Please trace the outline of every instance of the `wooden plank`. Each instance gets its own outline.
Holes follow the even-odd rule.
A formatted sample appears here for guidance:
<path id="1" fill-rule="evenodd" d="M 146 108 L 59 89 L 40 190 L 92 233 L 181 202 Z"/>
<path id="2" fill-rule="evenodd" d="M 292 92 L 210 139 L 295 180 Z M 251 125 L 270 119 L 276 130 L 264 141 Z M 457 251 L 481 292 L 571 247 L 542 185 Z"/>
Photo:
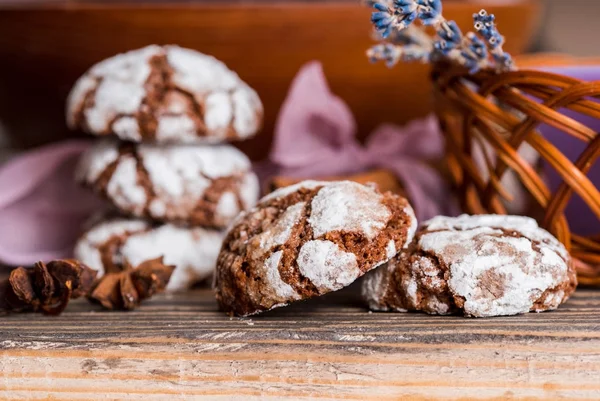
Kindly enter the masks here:
<path id="1" fill-rule="evenodd" d="M 59 317 L 12 315 L 2 319 L 0 337 L 0 398 L 61 399 L 94 399 L 101 395 L 111 399 L 161 399 L 176 396 L 180 399 L 317 399 L 437 400 L 442 399 L 546 399 L 563 397 L 570 400 L 600 398 L 600 290 L 581 290 L 560 310 L 548 313 L 485 319 L 429 316 L 422 314 L 367 313 L 354 296 L 356 288 L 342 293 L 294 305 L 251 318 L 230 318 L 217 311 L 211 290 L 200 290 L 187 294 L 163 295 L 151 300 L 138 310 L 129 313 L 103 312 L 83 300 L 75 302 Z"/>

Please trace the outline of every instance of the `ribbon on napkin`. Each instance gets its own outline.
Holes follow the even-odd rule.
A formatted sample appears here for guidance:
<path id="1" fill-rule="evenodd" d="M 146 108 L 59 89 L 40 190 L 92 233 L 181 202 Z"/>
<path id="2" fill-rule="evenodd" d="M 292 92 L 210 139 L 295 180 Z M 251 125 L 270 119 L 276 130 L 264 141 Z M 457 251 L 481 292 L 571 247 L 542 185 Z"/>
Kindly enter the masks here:
<path id="1" fill-rule="evenodd" d="M 311 178 L 335 175 L 353 174 L 373 168 L 384 168 L 394 173 L 404 187 L 420 222 L 438 215 L 456 215 L 458 210 L 445 181 L 428 163 L 443 156 L 444 144 L 437 120 L 434 116 L 414 121 L 403 127 L 386 124 L 381 125 L 369 136 L 364 146 L 356 139 L 357 127 L 351 111 L 345 102 L 330 91 L 320 63 L 314 61 L 303 66 L 293 81 L 276 123 L 274 142 L 269 158 L 269 168 L 258 170 L 267 171 L 269 175 L 280 175 L 293 178 Z"/>
<path id="2" fill-rule="evenodd" d="M 81 229 L 83 222 L 93 213 L 105 207 L 103 203 L 93 194 L 79 187 L 74 181 L 73 173 L 78 157 L 89 147 L 90 141 L 72 140 L 39 148 L 21 154 L 0 167 L 0 262 L 9 265 L 29 265 L 39 260 L 48 260 L 72 256 L 73 245 Z"/>

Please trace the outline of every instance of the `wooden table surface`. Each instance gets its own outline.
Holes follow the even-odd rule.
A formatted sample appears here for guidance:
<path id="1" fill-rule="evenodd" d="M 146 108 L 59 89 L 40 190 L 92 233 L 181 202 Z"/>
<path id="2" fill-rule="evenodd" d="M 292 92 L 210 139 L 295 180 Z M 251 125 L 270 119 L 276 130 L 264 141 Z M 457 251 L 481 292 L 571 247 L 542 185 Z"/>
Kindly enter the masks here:
<path id="1" fill-rule="evenodd" d="M 560 310 L 548 313 L 486 319 L 472 319 L 411 314 L 368 313 L 348 295 L 336 295 L 295 305 L 250 318 L 230 318 L 216 311 L 216 305 L 209 290 L 200 290 L 187 294 L 158 296 L 138 310 L 128 313 L 102 312 L 82 300 L 73 302 L 62 316 L 12 315 L 0 319 L 0 398 L 57 399 L 216 399 L 267 400 L 289 398 L 381 400 L 506 399 L 600 399 L 600 290 L 581 290 Z"/>

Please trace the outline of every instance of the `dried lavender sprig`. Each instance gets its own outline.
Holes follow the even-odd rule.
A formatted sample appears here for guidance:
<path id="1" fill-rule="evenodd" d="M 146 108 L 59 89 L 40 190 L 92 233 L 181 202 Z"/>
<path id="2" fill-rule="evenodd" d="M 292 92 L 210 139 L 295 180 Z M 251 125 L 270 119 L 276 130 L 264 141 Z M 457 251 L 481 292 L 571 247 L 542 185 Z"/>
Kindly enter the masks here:
<path id="1" fill-rule="evenodd" d="M 473 14 L 474 24 L 475 30 L 486 40 L 492 56 L 496 62 L 503 69 L 509 70 L 513 68 L 513 61 L 510 55 L 503 50 L 505 39 L 498 31 L 495 22 L 495 15 L 486 13 L 486 10 L 482 9 L 477 14 Z"/>
<path id="2" fill-rule="evenodd" d="M 419 61 L 426 63 L 430 62 L 431 52 L 425 51 L 421 46 L 411 45 L 400 46 L 387 43 L 374 46 L 368 50 L 367 54 L 371 62 L 383 61 L 389 67 L 391 67 L 401 60 L 408 62 Z"/>
<path id="3" fill-rule="evenodd" d="M 499 70 L 509 70 L 513 68 L 512 58 L 502 50 L 504 39 L 497 30 L 495 24 L 495 17 L 482 10 L 478 14 L 474 14 L 474 24 L 475 28 L 485 40 L 485 42 L 472 32 L 464 36 L 454 21 L 448 21 L 443 18 L 441 0 L 376 0 L 369 3 L 378 11 L 373 13 L 372 20 L 375 28 L 383 39 L 387 38 L 407 49 L 399 49 L 390 44 L 374 46 L 368 53 L 370 60 L 383 60 L 390 67 L 400 60 L 430 62 L 442 59 L 447 59 L 464 66 L 473 74 L 483 68 L 495 68 Z M 431 25 L 435 27 L 437 38 L 426 40 L 422 36 L 430 37 L 424 32 L 422 27 L 415 27 L 412 23 L 418 19 L 424 25 Z M 491 53 L 493 62 L 488 58 Z"/>
<path id="4" fill-rule="evenodd" d="M 401 60 L 408 62 L 415 61 L 420 61 L 424 63 L 431 62 L 431 57 L 433 50 L 433 39 L 422 30 L 415 26 L 408 26 L 405 30 L 392 32 L 388 39 L 391 43 L 384 43 L 374 46 L 366 52 L 371 62 L 383 61 L 389 67 L 391 67 Z"/>
<path id="5" fill-rule="evenodd" d="M 403 0 L 383 1 L 369 1 L 368 3 L 378 11 L 372 13 L 371 20 L 373 24 L 384 39 L 388 37 L 394 29 L 398 31 L 405 29 L 418 19 L 425 25 L 434 25 L 441 17 L 442 5 L 441 0 Z"/>

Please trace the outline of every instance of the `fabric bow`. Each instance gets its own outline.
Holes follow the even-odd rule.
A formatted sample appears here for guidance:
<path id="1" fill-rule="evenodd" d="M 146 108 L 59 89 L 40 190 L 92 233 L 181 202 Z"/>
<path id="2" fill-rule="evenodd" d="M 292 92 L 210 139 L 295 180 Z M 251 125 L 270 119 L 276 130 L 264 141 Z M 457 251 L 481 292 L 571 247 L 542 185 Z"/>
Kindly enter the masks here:
<path id="1" fill-rule="evenodd" d="M 102 209 L 104 205 L 97 197 L 75 184 L 73 174 L 78 157 L 90 146 L 88 141 L 74 140 L 46 146 L 24 153 L 12 159 L 0 168 L 0 262 L 9 265 L 29 265 L 41 260 L 50 260 L 71 257 L 73 244 L 81 231 L 82 223 L 94 212 Z"/>
<path id="2" fill-rule="evenodd" d="M 455 215 L 457 210 L 447 185 L 438 172 L 426 163 L 442 157 L 444 148 L 443 138 L 439 130 L 437 119 L 433 116 L 414 121 L 402 128 L 388 124 L 381 125 L 370 136 L 364 146 L 355 139 L 357 128 L 351 111 L 344 101 L 330 91 L 319 62 L 311 62 L 302 67 L 292 84 L 282 108 L 276 125 L 274 143 L 269 159 L 275 165 L 274 174 L 295 178 L 312 178 L 321 176 L 352 174 L 372 168 L 383 168 L 392 171 L 403 185 L 420 221 L 439 215 Z"/>

